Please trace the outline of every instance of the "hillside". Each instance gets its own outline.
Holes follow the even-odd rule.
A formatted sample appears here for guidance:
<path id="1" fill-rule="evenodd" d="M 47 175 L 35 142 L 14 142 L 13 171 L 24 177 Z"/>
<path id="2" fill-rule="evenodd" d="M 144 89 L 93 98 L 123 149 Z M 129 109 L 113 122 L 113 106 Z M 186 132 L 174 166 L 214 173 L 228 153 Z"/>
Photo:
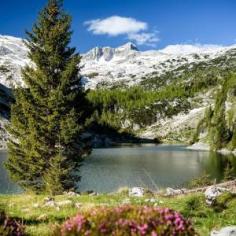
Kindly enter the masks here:
<path id="1" fill-rule="evenodd" d="M 223 81 L 221 85 L 216 94 L 215 103 L 206 110 L 204 117 L 198 124 L 197 128 L 193 142 L 200 142 L 208 144 L 212 150 L 218 150 L 223 149 L 232 150 L 236 150 L 236 78 L 234 74 Z"/>
<path id="2" fill-rule="evenodd" d="M 112 128 L 120 132 L 124 131 L 145 138 L 156 138 L 170 142 L 189 142 L 194 134 L 199 122 L 204 118 L 205 110 L 210 106 L 214 106 L 216 94 L 220 86 L 236 69 L 236 45 L 225 47 L 210 45 L 171 45 L 161 50 L 141 52 L 132 42 L 117 48 L 95 48 L 82 55 L 82 66 L 81 71 L 83 83 L 86 89 L 91 89 L 88 93 L 88 98 L 94 105 L 96 109 L 93 120 L 98 123 Z M 23 85 L 20 74 L 21 67 L 30 63 L 27 57 L 27 50 L 21 39 L 7 36 L 0 36 L 0 84 L 9 91 L 4 95 L 7 101 L 11 100 L 10 90 Z M 7 115 L 3 115 L 1 121 L 3 128 L 6 121 Z M 9 101 L 7 107 L 4 111 L 9 111 Z"/>

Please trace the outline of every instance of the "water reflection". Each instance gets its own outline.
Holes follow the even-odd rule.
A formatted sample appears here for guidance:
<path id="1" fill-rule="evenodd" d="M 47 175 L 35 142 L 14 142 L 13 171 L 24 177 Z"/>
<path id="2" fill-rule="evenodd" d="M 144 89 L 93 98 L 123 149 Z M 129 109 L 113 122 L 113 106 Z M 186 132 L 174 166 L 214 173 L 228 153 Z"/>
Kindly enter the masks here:
<path id="1" fill-rule="evenodd" d="M 229 179 L 236 176 L 236 158 L 232 155 L 224 156 L 219 153 L 187 150 L 184 146 L 168 145 L 151 146 L 120 147 L 94 150 L 92 155 L 85 161 L 80 173 L 82 180 L 79 184 L 80 191 L 93 190 L 99 192 L 107 192 L 116 191 L 118 188 L 126 186 L 130 187 L 135 186 L 143 186 L 154 190 L 165 187 L 181 187 L 185 184 L 193 179 L 201 176 L 206 173 L 213 179 L 219 181 L 226 177 Z M 7 156 L 6 152 L 0 152 L 0 193 L 16 193 L 20 191 L 19 187 L 10 181 L 4 168 L 3 163 Z"/>
<path id="2" fill-rule="evenodd" d="M 17 193 L 21 191 L 19 187 L 11 181 L 10 180 L 8 176 L 8 174 L 4 167 L 4 161 L 5 161 L 7 157 L 7 153 L 4 151 L 0 151 L 0 194 L 3 193 L 3 194 L 7 193 L 11 194 L 12 193 Z"/>
<path id="3" fill-rule="evenodd" d="M 170 187 L 182 187 L 188 182 L 205 174 L 209 175 L 211 179 L 222 180 L 224 177 L 226 167 L 234 168 L 231 172 L 236 173 L 235 163 L 236 161 L 232 155 L 224 156 L 219 153 L 187 150 L 184 146 L 166 145 L 162 145 L 160 146 L 145 146 L 132 148 L 130 147 L 103 149 L 99 149 L 90 156 L 85 163 L 81 171 L 82 179 L 80 186 L 80 190 L 94 190 L 100 192 L 107 192 L 116 191 L 118 188 L 126 186 L 130 187 L 135 186 L 141 186 L 156 190 L 157 188 Z"/>
<path id="4" fill-rule="evenodd" d="M 223 179 L 229 180 L 236 177 L 236 157 L 232 154 L 227 155 L 223 155 L 219 153 L 214 152 L 210 152 L 207 161 L 205 168 L 205 172 L 210 174 L 211 177 L 216 179 L 217 183 L 218 182 Z"/>

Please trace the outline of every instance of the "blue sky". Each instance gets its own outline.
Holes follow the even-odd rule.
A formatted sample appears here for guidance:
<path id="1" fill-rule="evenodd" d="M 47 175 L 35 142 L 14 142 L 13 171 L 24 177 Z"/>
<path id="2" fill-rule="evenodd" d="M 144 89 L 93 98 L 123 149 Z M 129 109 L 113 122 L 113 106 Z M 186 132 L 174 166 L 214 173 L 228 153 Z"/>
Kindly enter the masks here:
<path id="1" fill-rule="evenodd" d="M 96 46 L 110 46 L 115 47 L 125 43 L 131 41 L 137 44 L 141 50 L 162 48 L 170 44 L 188 43 L 189 44 L 215 44 L 228 45 L 236 43 L 236 0 L 65 0 L 65 8 L 73 17 L 73 23 L 72 28 L 74 32 L 72 40 L 72 45 L 77 47 L 80 52 L 84 52 Z M 21 37 L 25 37 L 25 29 L 30 30 L 36 18 L 37 14 L 45 4 L 47 0 L 2 0 L 0 7 L 0 34 Z"/>

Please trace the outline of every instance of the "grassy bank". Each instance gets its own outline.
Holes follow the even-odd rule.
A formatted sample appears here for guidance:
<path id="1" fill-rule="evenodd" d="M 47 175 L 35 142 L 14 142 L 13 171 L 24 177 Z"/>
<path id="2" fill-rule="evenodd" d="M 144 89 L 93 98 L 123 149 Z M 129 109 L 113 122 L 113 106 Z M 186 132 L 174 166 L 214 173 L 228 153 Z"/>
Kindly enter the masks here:
<path id="1" fill-rule="evenodd" d="M 205 203 L 204 195 L 200 193 L 183 196 L 172 197 L 148 196 L 141 198 L 130 198 L 127 194 L 123 193 L 121 194 L 90 196 L 86 195 L 80 196 L 59 196 L 55 197 L 55 202 L 64 202 L 71 203 L 58 208 L 54 207 L 44 207 L 44 198 L 47 196 L 23 195 L 0 195 L 0 207 L 4 209 L 9 216 L 16 217 L 23 221 L 26 228 L 26 232 L 30 235 L 50 235 L 53 225 L 58 224 L 62 222 L 69 217 L 74 215 L 79 212 L 89 210 L 94 207 L 103 205 L 114 206 L 121 204 L 148 205 L 152 205 L 171 208 L 180 212 L 186 217 L 191 219 L 195 228 L 200 235 L 209 235 L 209 232 L 213 229 L 229 225 L 236 225 L 236 196 L 222 196 L 217 206 L 213 207 L 208 207 Z M 220 203 L 222 200 L 224 204 Z"/>

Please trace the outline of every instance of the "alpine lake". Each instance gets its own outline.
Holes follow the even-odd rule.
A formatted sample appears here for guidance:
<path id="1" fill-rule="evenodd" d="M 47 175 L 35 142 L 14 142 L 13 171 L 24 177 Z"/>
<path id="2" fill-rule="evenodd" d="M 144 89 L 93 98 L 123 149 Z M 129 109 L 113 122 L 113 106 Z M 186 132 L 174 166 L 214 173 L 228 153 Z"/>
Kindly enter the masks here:
<path id="1" fill-rule="evenodd" d="M 185 187 L 190 181 L 206 174 L 218 182 L 224 178 L 225 168 L 230 165 L 236 172 L 236 159 L 229 155 L 223 155 L 213 152 L 190 150 L 182 145 L 155 145 L 148 144 L 144 145 L 120 146 L 109 148 L 104 148 L 94 149 L 91 155 L 86 158 L 80 170 L 79 174 L 82 178 L 78 184 L 80 192 L 92 190 L 99 193 L 113 192 L 123 187 L 142 187 L 156 191 L 159 189 L 169 187 L 176 188 Z M 0 194 L 13 194 L 23 192 L 20 188 L 10 180 L 7 172 L 4 167 L 4 162 L 7 158 L 7 151 L 0 151 Z"/>

